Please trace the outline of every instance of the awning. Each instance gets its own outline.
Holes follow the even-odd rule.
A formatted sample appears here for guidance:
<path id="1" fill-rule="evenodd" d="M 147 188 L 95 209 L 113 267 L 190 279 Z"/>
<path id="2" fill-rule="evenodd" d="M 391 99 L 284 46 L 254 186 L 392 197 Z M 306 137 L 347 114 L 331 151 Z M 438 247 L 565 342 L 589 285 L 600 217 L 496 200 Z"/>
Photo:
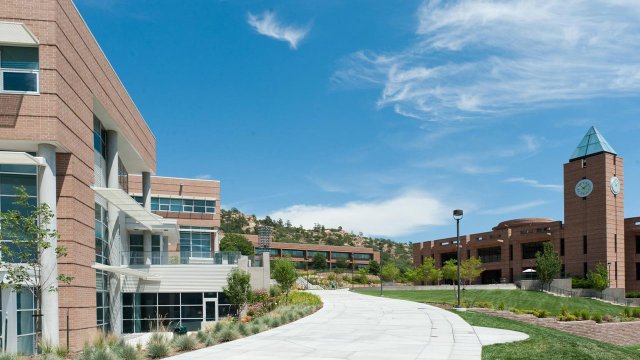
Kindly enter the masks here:
<path id="1" fill-rule="evenodd" d="M 143 280 L 158 281 L 162 279 L 157 275 L 151 275 L 144 271 L 138 270 L 123 266 L 116 266 L 100 264 L 95 262 L 92 264 L 92 268 L 109 272 L 120 275 L 126 275 L 136 277 Z"/>
<path id="2" fill-rule="evenodd" d="M 165 219 L 147 210 L 143 207 L 135 200 L 125 192 L 118 188 L 107 188 L 93 187 L 94 191 L 99 195 L 103 197 L 110 203 L 119 209 L 143 228 L 147 230 L 170 230 L 177 231 L 177 221 Z"/>
<path id="3" fill-rule="evenodd" d="M 0 22 L 0 44 L 7 45 L 35 46 L 37 46 L 39 43 L 35 36 L 25 25 L 21 23 L 11 22 Z"/>
<path id="4" fill-rule="evenodd" d="M 25 152 L 0 151 L 0 164 L 25 165 L 46 166 L 47 164 L 43 158 L 39 157 L 35 157 Z"/>

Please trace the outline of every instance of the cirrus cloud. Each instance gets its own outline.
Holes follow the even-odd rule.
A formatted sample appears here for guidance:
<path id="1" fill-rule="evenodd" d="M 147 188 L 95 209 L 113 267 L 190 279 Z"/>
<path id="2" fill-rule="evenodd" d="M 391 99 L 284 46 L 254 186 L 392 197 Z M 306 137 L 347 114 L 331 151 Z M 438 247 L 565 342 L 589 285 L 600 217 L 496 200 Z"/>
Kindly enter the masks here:
<path id="1" fill-rule="evenodd" d="M 267 11 L 260 15 L 256 15 L 249 13 L 247 18 L 248 24 L 252 27 L 259 33 L 277 40 L 288 42 L 292 49 L 297 49 L 298 43 L 305 38 L 310 28 L 309 26 L 305 27 L 297 27 L 285 25 L 282 24 L 278 21 L 274 12 Z"/>
<path id="2" fill-rule="evenodd" d="M 373 236 L 400 236 L 415 233 L 431 226 L 445 225 L 450 218 L 451 209 L 438 199 L 428 193 L 417 190 L 410 190 L 394 198 L 378 201 L 355 201 L 336 206 L 318 205 L 295 205 L 273 212 L 270 217 L 290 220 L 296 226 L 300 225 L 306 228 L 312 228 L 317 223 L 334 228 L 341 226 L 347 231 L 361 232 Z"/>
<path id="3" fill-rule="evenodd" d="M 424 1 L 418 10 L 417 39 L 407 48 L 397 52 L 386 53 L 359 51 L 344 60 L 342 66 L 333 76 L 334 81 L 341 85 L 368 84 L 383 87 L 378 103 L 378 107 L 392 107 L 399 114 L 420 119 L 442 121 L 481 116 L 492 116 L 556 105 L 560 103 L 606 96 L 636 95 L 640 93 L 640 51 L 637 46 L 640 41 L 640 2 L 629 0 L 571 0 L 542 2 L 534 0 L 515 0 L 511 1 L 477 0 L 439 1 Z"/>

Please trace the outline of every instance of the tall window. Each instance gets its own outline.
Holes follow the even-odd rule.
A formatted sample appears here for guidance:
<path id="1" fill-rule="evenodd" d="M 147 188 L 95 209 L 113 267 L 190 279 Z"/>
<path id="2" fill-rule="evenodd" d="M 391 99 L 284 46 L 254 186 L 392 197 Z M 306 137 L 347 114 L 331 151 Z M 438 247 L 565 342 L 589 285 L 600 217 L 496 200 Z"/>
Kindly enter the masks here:
<path id="1" fill-rule="evenodd" d="M 130 234 L 129 237 L 129 254 L 130 262 L 129 260 L 130 265 L 144 265 L 144 250 L 143 235 L 137 234 Z"/>
<path id="2" fill-rule="evenodd" d="M 356 260 L 372 260 L 373 258 L 373 254 L 372 254 L 354 253 L 352 257 Z"/>
<path id="3" fill-rule="evenodd" d="M 34 296 L 31 290 L 24 288 L 16 292 L 17 310 L 16 316 L 17 328 L 17 341 L 18 353 L 27 354 L 33 354 L 35 347 L 35 316 L 36 312 Z"/>
<path id="4" fill-rule="evenodd" d="M 212 200 L 200 200 L 176 198 L 152 197 L 151 200 L 151 211 L 158 211 L 180 212 L 195 213 L 200 213 L 215 214 L 216 201 Z M 138 202 L 142 204 L 142 197 L 134 197 Z"/>
<path id="5" fill-rule="evenodd" d="M 39 72 L 38 47 L 24 47 L 0 46 L 0 92 L 19 93 L 39 93 Z"/>
<path id="6" fill-rule="evenodd" d="M 108 273 L 101 270 L 96 270 L 96 298 L 97 306 L 96 310 L 97 316 L 97 326 L 107 333 L 110 329 L 110 316 L 109 277 Z M 100 205 L 95 203 L 95 236 L 96 258 L 96 263 L 105 264 L 109 265 L 109 240 L 107 224 L 108 222 L 108 215 L 106 210 Z"/>
<path id="7" fill-rule="evenodd" d="M 636 235 L 635 238 L 636 250 L 636 254 L 640 254 L 640 235 Z"/>
<path id="8" fill-rule="evenodd" d="M 35 166 L 13 165 L 0 165 L 0 211 L 4 212 L 14 210 L 22 211 L 26 216 L 26 209 L 18 207 L 16 203 L 17 187 L 24 187 L 29 197 L 29 204 L 35 206 L 37 203 L 37 170 Z M 23 251 L 27 249 L 20 249 L 18 244 L 11 244 L 12 239 L 8 239 L 9 235 L 3 234 L 0 237 L 0 242 L 6 242 L 11 252 L 16 253 Z M 2 260 L 9 261 L 18 261 L 18 259 L 11 259 L 5 256 Z"/>
<path id="9" fill-rule="evenodd" d="M 209 228 L 197 227 L 181 227 L 181 230 L 191 230 L 189 231 L 180 231 L 180 249 L 181 263 L 185 264 L 189 262 L 189 257 L 207 258 L 211 258 L 211 232 L 197 231 L 198 230 L 210 230 Z"/>
<path id="10" fill-rule="evenodd" d="M 583 238 L 583 254 L 587 254 L 588 253 L 587 240 L 587 235 L 584 235 Z"/>
<path id="11" fill-rule="evenodd" d="M 445 262 L 451 259 L 457 260 L 457 253 L 455 252 L 452 252 L 448 253 L 442 253 L 441 256 L 441 263 L 444 265 Z"/>
<path id="12" fill-rule="evenodd" d="M 543 250 L 543 246 L 544 242 L 535 242 L 533 243 L 526 243 L 522 244 L 522 258 L 525 259 L 533 259 L 535 258 L 535 254 L 540 251 L 541 253 Z"/>
<path id="13" fill-rule="evenodd" d="M 513 246 L 511 243 L 509 246 L 509 260 L 513 260 Z"/>
<path id="14" fill-rule="evenodd" d="M 640 263 L 636 263 L 636 280 L 640 280 Z"/>
<path id="15" fill-rule="evenodd" d="M 565 254 L 565 240 L 566 239 L 562 238 L 560 240 L 560 256 L 564 256 Z"/>

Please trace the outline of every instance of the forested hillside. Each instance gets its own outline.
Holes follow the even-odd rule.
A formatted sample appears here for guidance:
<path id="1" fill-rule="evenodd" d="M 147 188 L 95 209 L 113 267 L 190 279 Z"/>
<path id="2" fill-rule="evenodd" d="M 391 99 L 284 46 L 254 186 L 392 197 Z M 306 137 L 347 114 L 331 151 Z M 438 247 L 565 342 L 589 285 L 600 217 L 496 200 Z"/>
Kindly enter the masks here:
<path id="1" fill-rule="evenodd" d="M 382 257 L 383 263 L 393 262 L 402 272 L 413 265 L 411 255 L 412 243 L 401 243 L 382 238 L 372 238 L 365 236 L 361 233 L 357 234 L 345 231 L 341 227 L 335 228 L 327 228 L 321 224 L 316 224 L 313 229 L 308 230 L 301 227 L 295 227 L 287 219 L 272 219 L 268 216 L 263 219 L 259 219 L 254 215 L 245 215 L 235 208 L 228 210 L 222 209 L 221 218 L 221 228 L 224 233 L 257 234 L 257 230 L 260 225 L 273 227 L 273 241 L 282 242 L 348 246 L 368 247 L 378 251 L 382 250 Z"/>

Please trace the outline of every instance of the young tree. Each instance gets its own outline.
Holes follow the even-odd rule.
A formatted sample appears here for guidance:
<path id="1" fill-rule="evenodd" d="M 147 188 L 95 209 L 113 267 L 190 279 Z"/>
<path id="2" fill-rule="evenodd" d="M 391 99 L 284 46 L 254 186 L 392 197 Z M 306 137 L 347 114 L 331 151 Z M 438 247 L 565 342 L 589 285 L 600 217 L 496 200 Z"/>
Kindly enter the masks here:
<path id="1" fill-rule="evenodd" d="M 482 263 L 480 259 L 476 257 L 472 257 L 468 259 L 461 262 L 461 278 L 466 281 L 470 285 L 472 281 L 481 275 L 484 270 L 482 267 Z"/>
<path id="2" fill-rule="evenodd" d="M 435 268 L 435 262 L 433 258 L 429 257 L 425 259 L 424 258 L 423 264 L 422 264 L 416 268 L 416 280 L 414 281 L 420 282 L 428 281 L 429 275 Z"/>
<path id="3" fill-rule="evenodd" d="M 243 255 L 247 256 L 251 256 L 255 254 L 254 248 L 250 241 L 243 236 L 238 234 L 225 234 L 225 235 L 220 242 L 220 251 L 239 251 Z"/>
<path id="4" fill-rule="evenodd" d="M 0 242 L 0 251 L 2 255 L 0 266 L 5 271 L 4 280 L 0 284 L 0 288 L 7 288 L 14 291 L 26 289 L 32 292 L 35 300 L 36 318 L 36 337 L 42 329 L 41 303 L 44 292 L 58 292 L 57 282 L 69 284 L 74 278 L 64 274 L 60 274 L 54 279 L 55 275 L 52 271 L 43 267 L 43 257 L 46 251 L 52 247 L 52 242 L 58 239 L 59 235 L 56 230 L 48 229 L 55 217 L 55 215 L 46 203 L 35 205 L 24 187 L 16 187 L 16 195 L 13 209 L 8 210 L 0 213 L 0 226 L 2 238 L 11 242 Z M 54 250 L 56 258 L 67 256 L 66 249 L 62 246 L 56 246 Z"/>
<path id="5" fill-rule="evenodd" d="M 372 259 L 372 260 L 369 261 L 367 269 L 368 269 L 369 274 L 378 276 L 380 272 L 380 265 L 377 261 Z"/>
<path id="6" fill-rule="evenodd" d="M 327 262 L 326 256 L 319 252 L 316 252 L 312 258 L 312 265 L 314 269 L 320 271 L 325 269 L 326 267 L 326 260 Z"/>
<path id="7" fill-rule="evenodd" d="M 246 311 L 246 307 L 251 295 L 250 274 L 247 272 L 237 269 L 230 272 L 227 278 L 227 286 L 223 287 L 223 291 L 231 303 L 232 304 L 237 306 L 240 316 L 244 316 Z"/>
<path id="8" fill-rule="evenodd" d="M 536 269 L 538 278 L 542 284 L 543 290 L 546 286 L 550 285 L 554 278 L 560 273 L 561 267 L 561 263 L 560 256 L 555 251 L 552 242 L 545 242 L 543 245 L 543 250 L 536 253 Z"/>
<path id="9" fill-rule="evenodd" d="M 439 285 L 443 278 L 443 272 L 441 269 L 437 269 L 433 268 L 429 273 L 427 277 L 427 280 L 437 285 Z"/>
<path id="10" fill-rule="evenodd" d="M 382 267 L 381 274 L 381 279 L 384 281 L 390 282 L 395 281 L 398 277 L 400 273 L 400 270 L 392 263 L 387 263 Z"/>
<path id="11" fill-rule="evenodd" d="M 595 265 L 596 266 L 594 270 L 589 272 L 587 277 L 591 283 L 591 286 L 595 289 L 599 291 L 603 291 L 605 289 L 609 286 L 609 282 L 608 271 L 606 265 L 600 262 Z"/>
<path id="12" fill-rule="evenodd" d="M 285 303 L 288 304 L 288 299 L 289 293 L 294 284 L 298 277 L 298 275 L 293 262 L 288 258 L 280 258 L 273 261 L 273 265 L 272 270 L 271 277 L 277 281 L 280 287 L 285 293 Z"/>
<path id="13" fill-rule="evenodd" d="M 452 282 L 456 282 L 457 280 L 457 260 L 455 259 L 450 259 L 446 261 L 445 262 L 441 268 L 443 279 L 446 280 L 451 280 Z"/>

